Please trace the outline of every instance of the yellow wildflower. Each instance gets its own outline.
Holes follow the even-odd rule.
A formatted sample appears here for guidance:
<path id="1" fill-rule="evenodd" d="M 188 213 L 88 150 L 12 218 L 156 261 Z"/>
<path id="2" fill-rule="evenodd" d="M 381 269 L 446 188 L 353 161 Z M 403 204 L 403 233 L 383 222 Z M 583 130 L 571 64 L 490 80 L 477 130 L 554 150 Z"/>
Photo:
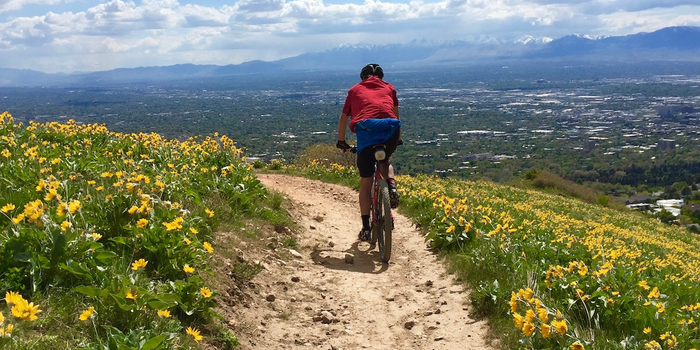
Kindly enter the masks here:
<path id="1" fill-rule="evenodd" d="M 19 303 L 20 301 L 24 300 L 22 296 L 19 293 L 15 292 L 9 291 L 7 292 L 6 293 L 5 300 L 8 305 L 11 305 Z"/>
<path id="2" fill-rule="evenodd" d="M 548 324 L 542 323 L 540 329 L 541 327 L 541 333 L 543 338 L 548 338 L 551 334 L 551 328 Z"/>
<path id="3" fill-rule="evenodd" d="M 213 249 L 212 245 L 208 242 L 204 242 L 203 245 L 204 250 L 206 250 L 209 254 L 213 253 Z"/>
<path id="4" fill-rule="evenodd" d="M 202 287 L 201 289 L 200 287 L 200 293 L 206 298 L 207 298 L 211 297 L 212 293 L 210 289 L 206 287 Z"/>
<path id="5" fill-rule="evenodd" d="M 182 222 L 185 220 L 181 217 L 177 218 L 171 222 L 164 222 L 162 223 L 166 228 L 167 231 L 172 231 L 178 229 L 183 229 Z"/>
<path id="6" fill-rule="evenodd" d="M 68 221 L 63 221 L 60 226 L 62 231 L 66 231 L 70 228 L 72 227 L 72 223 Z"/>
<path id="7" fill-rule="evenodd" d="M 159 317 L 168 318 L 172 316 L 168 310 L 158 310 L 157 313 Z"/>
<path id="8" fill-rule="evenodd" d="M 1 209 L 3 213 L 8 213 L 16 208 L 14 204 L 10 203 L 2 207 L 2 209 Z"/>
<path id="9" fill-rule="evenodd" d="M 202 336 L 200 335 L 200 331 L 194 328 L 190 327 L 188 327 L 186 331 L 187 334 L 193 337 L 196 342 L 198 342 L 202 340 Z"/>
<path id="10" fill-rule="evenodd" d="M 526 322 L 523 326 L 522 330 L 523 334 L 527 337 L 530 337 L 533 333 L 535 328 L 533 324 L 529 322 Z"/>
<path id="11" fill-rule="evenodd" d="M 535 315 L 532 309 L 528 309 L 526 312 L 525 317 L 525 322 L 531 323 L 535 318 Z"/>
<path id="12" fill-rule="evenodd" d="M 577 341 L 570 345 L 570 349 L 573 350 L 583 350 L 585 349 L 583 345 Z"/>
<path id="13" fill-rule="evenodd" d="M 195 272 L 195 269 L 191 267 L 187 264 L 185 264 L 183 268 L 183 271 L 187 273 L 191 273 L 190 274 Z"/>
<path id="14" fill-rule="evenodd" d="M 566 333 L 568 328 L 566 322 L 567 321 L 563 319 L 559 321 L 557 320 L 552 321 L 552 327 L 556 330 L 558 334 L 562 335 Z"/>
<path id="15" fill-rule="evenodd" d="M 6 328 L 6 329 L 1 326 L 0 327 L 0 337 L 4 337 L 9 336 L 11 335 L 14 329 L 14 325 L 12 324 L 8 324 Z"/>
<path id="16" fill-rule="evenodd" d="M 524 321 L 522 316 L 518 313 L 514 313 L 513 316 L 514 323 L 516 328 L 521 329 L 522 329 Z"/>
<path id="17" fill-rule="evenodd" d="M 143 228 L 147 226 L 148 224 L 148 220 L 144 218 L 137 220 L 137 227 L 139 228 Z"/>
<path id="18" fill-rule="evenodd" d="M 513 292 L 512 291 L 510 300 L 509 302 L 511 313 L 515 313 L 517 310 L 518 303 L 517 302 L 517 296 L 515 292 Z"/>
<path id="19" fill-rule="evenodd" d="M 89 318 L 90 318 L 94 311 L 94 307 L 90 306 L 89 308 L 83 311 L 79 317 L 79 318 L 81 321 L 85 321 Z"/>
<path id="20" fill-rule="evenodd" d="M 13 306 L 11 310 L 12 315 L 16 318 L 22 320 L 27 320 L 32 321 L 38 318 L 36 314 L 43 311 L 39 309 L 39 305 L 34 305 L 34 302 L 30 303 L 23 299 L 17 301 Z"/>
<path id="21" fill-rule="evenodd" d="M 70 213 L 74 214 L 79 210 L 83 207 L 82 206 L 81 202 L 77 200 L 74 200 L 70 202 L 68 208 L 70 212 Z"/>
<path id="22" fill-rule="evenodd" d="M 22 222 L 23 221 L 25 217 L 24 214 L 19 214 L 18 216 L 13 218 L 12 220 L 14 224 L 18 224 Z"/>
<path id="23" fill-rule="evenodd" d="M 131 290 L 128 290 L 126 293 L 125 298 L 128 299 L 134 300 L 138 297 L 136 292 Z"/>
<path id="24" fill-rule="evenodd" d="M 133 262 L 131 268 L 134 271 L 136 271 L 140 269 L 140 268 L 144 268 L 147 264 L 148 263 L 147 261 L 143 259 L 140 259 Z"/>
<path id="25" fill-rule="evenodd" d="M 644 345 L 644 349 L 647 350 L 657 350 L 661 349 L 661 347 L 659 343 L 654 340 L 648 342 Z"/>
<path id="26" fill-rule="evenodd" d="M 663 303 L 661 302 L 657 303 L 655 305 L 657 308 L 657 312 L 659 313 L 663 313 L 665 311 L 665 307 Z"/>
<path id="27" fill-rule="evenodd" d="M 546 308 L 540 308 L 537 313 L 538 313 L 538 318 L 539 318 L 541 322 L 546 323 L 549 321 L 548 312 Z"/>
<path id="28" fill-rule="evenodd" d="M 211 210 L 207 208 L 206 207 L 205 212 L 209 215 L 207 216 L 212 217 L 214 216 L 214 212 Z"/>

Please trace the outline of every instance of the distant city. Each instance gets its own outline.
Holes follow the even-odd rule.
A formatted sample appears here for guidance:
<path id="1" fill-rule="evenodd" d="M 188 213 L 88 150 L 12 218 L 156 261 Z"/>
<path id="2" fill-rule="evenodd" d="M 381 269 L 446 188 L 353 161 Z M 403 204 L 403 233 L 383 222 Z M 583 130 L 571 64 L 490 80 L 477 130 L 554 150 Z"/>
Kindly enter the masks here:
<path id="1" fill-rule="evenodd" d="M 423 173 L 507 182 L 523 177 L 531 170 L 546 170 L 578 184 L 585 184 L 632 207 L 653 212 L 664 208 L 674 216 L 682 218 L 697 214 L 696 224 L 700 222 L 698 183 L 700 178 L 700 64 L 671 62 L 625 63 L 582 63 L 556 62 L 543 69 L 539 63 L 512 63 L 416 71 L 391 72 L 386 78 L 398 88 L 405 145 L 396 152 L 394 163 L 399 173 L 410 174 Z M 299 153 L 314 144 L 334 145 L 338 116 L 348 88 L 358 80 L 355 73 L 326 72 L 310 74 L 299 73 L 230 78 L 192 79 L 154 83 L 134 83 L 84 87 L 0 88 L 1 109 L 10 111 L 18 121 L 64 121 L 71 119 L 84 123 L 105 123 L 111 130 L 125 132 L 155 132 L 178 139 L 218 132 L 232 137 L 249 154 L 249 160 L 292 162 Z M 656 202 L 669 199 L 681 200 L 683 210 L 677 210 L 680 202 Z"/>

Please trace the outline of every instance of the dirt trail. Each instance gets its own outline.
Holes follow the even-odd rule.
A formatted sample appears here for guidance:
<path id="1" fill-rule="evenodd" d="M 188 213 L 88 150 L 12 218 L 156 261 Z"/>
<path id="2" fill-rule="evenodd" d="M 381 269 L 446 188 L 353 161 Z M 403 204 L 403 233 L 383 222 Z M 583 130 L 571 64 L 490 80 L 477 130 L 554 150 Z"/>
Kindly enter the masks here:
<path id="1" fill-rule="evenodd" d="M 426 247 L 420 232 L 412 226 L 410 220 L 400 214 L 395 216 L 394 246 L 391 263 L 380 264 L 377 250 L 368 251 L 368 243 L 358 243 L 356 237 L 360 227 L 356 192 L 345 187 L 290 176 L 261 174 L 258 179 L 267 187 L 282 193 L 294 202 L 292 215 L 304 230 L 297 239 L 299 254 L 290 261 L 269 264 L 264 271 L 254 278 L 254 283 L 266 289 L 237 316 L 249 323 L 254 338 L 242 345 L 248 349 L 297 349 L 300 345 L 321 349 L 389 349 L 393 350 L 414 349 L 454 349 L 491 350 L 485 340 L 488 325 L 483 321 L 476 321 L 469 316 L 468 293 L 462 286 L 453 283 L 453 276 L 445 274 L 445 268 Z"/>

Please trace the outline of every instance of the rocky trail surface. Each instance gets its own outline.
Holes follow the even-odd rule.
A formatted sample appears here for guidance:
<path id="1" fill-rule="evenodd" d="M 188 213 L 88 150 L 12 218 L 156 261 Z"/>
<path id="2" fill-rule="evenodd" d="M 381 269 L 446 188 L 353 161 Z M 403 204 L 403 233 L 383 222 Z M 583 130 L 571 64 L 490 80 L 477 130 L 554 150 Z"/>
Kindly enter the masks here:
<path id="1" fill-rule="evenodd" d="M 390 264 L 381 264 L 377 250 L 369 251 L 369 244 L 356 241 L 360 225 L 357 193 L 346 187 L 284 175 L 259 174 L 259 179 L 267 188 L 281 193 L 292 201 L 292 216 L 303 230 L 297 238 L 298 251 L 286 250 L 291 259 L 272 259 L 252 281 L 256 289 L 243 308 L 236 308 L 235 314 L 226 315 L 235 331 L 245 330 L 246 336 L 241 338 L 243 349 L 381 349 L 492 350 L 486 339 L 488 327 L 485 322 L 470 318 L 467 289 L 454 282 L 454 277 L 446 273 L 444 265 L 427 249 L 421 234 L 406 217 L 395 213 L 394 247 Z"/>

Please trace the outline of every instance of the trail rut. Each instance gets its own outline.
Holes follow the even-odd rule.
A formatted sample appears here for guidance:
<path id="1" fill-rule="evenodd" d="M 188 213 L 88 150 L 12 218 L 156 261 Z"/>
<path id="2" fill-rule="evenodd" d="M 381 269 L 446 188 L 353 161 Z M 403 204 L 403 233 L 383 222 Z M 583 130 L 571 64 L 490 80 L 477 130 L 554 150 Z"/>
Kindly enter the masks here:
<path id="1" fill-rule="evenodd" d="M 450 350 L 454 349 L 489 350 L 494 349 L 486 342 L 487 323 L 471 319 L 467 302 L 469 292 L 461 285 L 454 283 L 453 276 L 446 274 L 444 265 L 427 249 L 422 236 L 409 219 L 399 214 L 395 214 L 394 246 L 390 264 L 379 263 L 378 250 L 368 251 L 369 245 L 357 241 L 360 224 L 356 192 L 345 187 L 284 175 L 259 174 L 259 179 L 268 188 L 282 193 L 292 201 L 292 215 L 303 230 L 297 239 L 299 254 L 290 261 L 271 264 L 252 281 L 266 288 L 237 317 L 253 326 L 254 338 L 242 345 L 248 349 L 295 349 L 305 346 L 321 349 L 370 349 L 385 350 L 421 349 Z"/>

